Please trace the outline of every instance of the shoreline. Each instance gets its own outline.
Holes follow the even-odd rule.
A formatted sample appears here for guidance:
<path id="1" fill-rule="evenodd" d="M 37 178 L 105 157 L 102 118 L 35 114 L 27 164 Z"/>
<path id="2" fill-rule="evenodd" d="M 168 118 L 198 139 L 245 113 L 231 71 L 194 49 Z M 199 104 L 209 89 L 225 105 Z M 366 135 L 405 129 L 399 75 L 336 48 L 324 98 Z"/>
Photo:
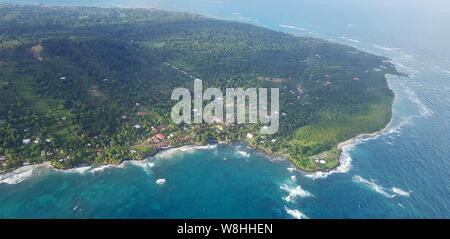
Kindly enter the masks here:
<path id="1" fill-rule="evenodd" d="M 392 107 L 397 97 L 394 91 L 390 86 L 388 80 L 388 75 L 397 75 L 395 74 L 385 74 L 386 81 L 389 89 L 393 92 L 394 96 L 390 105 L 391 113 L 390 121 L 380 130 L 376 131 L 372 133 L 363 133 L 349 139 L 345 141 L 341 142 L 336 146 L 339 151 L 338 163 L 335 167 L 327 169 L 321 169 L 314 171 L 305 171 L 300 169 L 294 164 L 301 172 L 305 173 L 305 175 L 314 179 L 328 176 L 330 174 L 337 172 L 346 172 L 350 169 L 350 165 L 351 159 L 346 161 L 343 160 L 344 155 L 343 154 L 343 148 L 350 145 L 354 144 L 356 140 L 363 138 L 373 138 L 378 136 L 387 131 L 392 124 L 393 117 L 392 112 Z M 338 168 L 344 166 L 343 170 Z M 400 74 L 399 72 L 399 76 L 403 76 Z"/>
<path id="2" fill-rule="evenodd" d="M 366 133 L 360 134 L 356 136 L 338 144 L 337 147 L 338 150 L 342 150 L 343 147 L 353 144 L 357 139 L 368 137 L 368 138 L 372 138 L 380 135 L 386 131 L 391 125 L 392 121 L 392 117 L 391 120 L 383 129 L 382 129 L 372 133 Z"/>
<path id="3" fill-rule="evenodd" d="M 210 148 L 211 147 L 217 147 L 217 145 L 224 144 L 230 145 L 234 143 L 243 143 L 248 145 L 255 152 L 263 154 L 270 160 L 270 156 L 274 156 L 285 160 L 289 160 L 295 168 L 306 176 L 319 173 L 320 174 L 330 174 L 340 166 L 342 165 L 341 159 L 342 155 L 342 148 L 355 142 L 355 140 L 366 137 L 375 137 L 386 131 L 390 127 L 392 120 L 391 116 L 391 121 L 382 129 L 372 133 L 364 133 L 356 136 L 338 144 L 336 148 L 340 151 L 338 164 L 334 168 L 321 169 L 313 171 L 307 171 L 300 168 L 285 155 L 280 154 L 276 152 L 268 152 L 261 148 L 253 146 L 248 141 L 234 141 L 228 142 L 218 141 L 214 144 L 209 144 L 209 143 L 201 145 L 189 144 L 171 148 L 158 150 L 155 154 L 146 156 L 141 159 L 128 159 L 116 164 L 107 164 L 85 163 L 80 164 L 74 167 L 65 169 L 57 168 L 48 161 L 36 164 L 24 165 L 12 170 L 0 172 L 0 179 L 4 180 L 3 176 L 9 174 L 28 168 L 35 169 L 33 168 L 48 167 L 59 172 L 68 172 L 82 168 L 90 167 L 90 168 L 95 170 L 96 166 L 100 167 L 119 166 L 131 162 L 141 162 L 146 160 L 159 154 L 166 153 L 172 151 L 181 151 Z"/>
<path id="4" fill-rule="evenodd" d="M 397 97 L 394 91 L 389 85 L 388 78 L 387 76 L 393 74 L 385 74 L 385 78 L 389 89 L 393 92 L 394 96 L 390 106 L 391 110 L 391 114 L 390 121 L 380 130 L 376 131 L 372 133 L 363 133 L 349 139 L 345 141 L 341 142 L 336 146 L 339 151 L 339 155 L 338 162 L 336 166 L 332 168 L 328 168 L 309 171 L 304 170 L 299 167 L 289 159 L 288 155 L 281 154 L 277 152 L 268 152 L 261 148 L 252 145 L 247 141 L 243 140 L 239 141 L 221 141 L 217 139 L 211 140 L 209 141 L 217 141 L 217 145 L 222 144 L 230 144 L 234 142 L 245 143 L 249 145 L 253 150 L 261 152 L 266 156 L 273 156 L 280 157 L 291 162 L 295 168 L 306 176 L 310 176 L 314 174 L 324 174 L 328 175 L 334 172 L 338 172 L 338 168 L 342 166 L 344 162 L 342 159 L 343 155 L 342 148 L 352 144 L 358 139 L 366 137 L 375 137 L 383 133 L 391 126 L 392 122 L 392 106 L 395 101 Z M 154 157 L 160 153 L 165 152 L 171 150 L 184 150 L 181 148 L 194 149 L 197 147 L 208 147 L 210 144 L 207 143 L 202 145 L 189 144 L 183 145 L 177 147 L 173 147 L 165 149 L 159 149 L 155 154 L 146 156 L 141 159 L 130 159 L 124 160 L 117 164 L 105 164 L 87 163 L 83 163 L 74 167 L 65 169 L 61 169 L 56 167 L 52 165 L 50 161 L 46 161 L 38 164 L 23 165 L 17 168 L 10 170 L 4 171 L 0 171 L 0 177 L 4 175 L 26 167 L 35 166 L 35 167 L 44 166 L 49 166 L 56 170 L 67 171 L 75 169 L 90 166 L 88 167 L 97 166 L 115 166 L 120 165 L 127 162 L 134 161 L 144 161 L 150 157 Z"/>
<path id="5" fill-rule="evenodd" d="M 369 137 L 375 137 L 383 133 L 384 132 L 391 126 L 393 117 L 392 112 L 392 107 L 397 97 L 394 91 L 389 85 L 388 78 L 387 76 L 393 74 L 385 74 L 385 78 L 389 89 L 394 93 L 394 96 L 391 103 L 390 107 L 391 111 L 391 115 L 390 120 L 385 126 L 385 127 L 380 130 L 376 131 L 372 133 L 363 133 L 356 136 L 340 143 L 337 145 L 337 149 L 341 151 L 343 147 L 351 144 L 355 142 L 354 141 L 360 138 Z M 400 72 L 399 74 L 401 76 L 402 76 Z M 337 164 L 336 168 L 338 166 Z M 341 152 L 340 155 L 341 157 Z"/>
<path id="6" fill-rule="evenodd" d="M 132 159 L 124 160 L 117 164 L 106 164 L 86 163 L 82 163 L 74 167 L 64 169 L 58 168 L 52 165 L 50 161 L 45 161 L 45 162 L 21 166 L 12 170 L 0 172 L 0 185 L 4 183 L 9 184 L 16 184 L 21 182 L 28 178 L 33 176 L 33 170 L 37 168 L 49 168 L 56 172 L 65 173 L 78 172 L 82 174 L 86 172 L 92 172 L 94 173 L 103 170 L 97 170 L 109 167 L 121 167 L 125 165 L 123 164 L 129 163 L 133 164 L 133 162 L 142 162 L 150 158 L 162 153 L 166 153 L 171 151 L 183 151 L 199 149 L 207 149 L 211 147 L 215 147 L 218 145 L 211 145 L 209 144 L 201 145 L 190 144 L 177 147 L 167 149 L 163 149 L 152 155 L 146 156 L 141 159 Z M 25 178 L 21 178 L 17 179 L 13 177 L 16 175 L 20 175 L 25 173 Z M 9 178 L 16 180 L 11 183 L 7 182 Z M 10 173 L 12 176 L 8 177 Z"/>

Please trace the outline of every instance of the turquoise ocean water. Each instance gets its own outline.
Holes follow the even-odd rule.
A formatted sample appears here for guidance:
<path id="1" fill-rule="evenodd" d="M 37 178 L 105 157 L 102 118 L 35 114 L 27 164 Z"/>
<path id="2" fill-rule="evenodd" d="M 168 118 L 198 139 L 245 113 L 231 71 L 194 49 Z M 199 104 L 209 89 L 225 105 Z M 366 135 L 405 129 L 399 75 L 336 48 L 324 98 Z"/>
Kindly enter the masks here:
<path id="1" fill-rule="evenodd" d="M 67 5 L 86 5 L 108 7 L 149 7 L 198 13 L 217 18 L 245 22 L 298 35 L 321 38 L 392 58 L 399 71 L 409 74 L 410 78 L 389 76 L 389 84 L 396 94 L 392 122 L 387 131 L 377 137 L 361 139 L 344 149 L 341 166 L 331 173 L 305 174 L 296 170 L 289 161 L 268 157 L 250 149 L 244 144 L 221 145 L 205 147 L 175 149 L 163 152 L 144 161 L 130 161 L 117 166 L 99 167 L 83 167 L 62 172 L 45 166 L 28 166 L 0 176 L 0 218 L 450 218 L 450 29 L 450 3 L 442 0 L 428 1 L 424 0 L 368 1 L 354 0 L 324 1 L 287 0 L 283 1 L 191 0 L 121 1 L 117 0 L 77 1 L 62 0 L 46 1 L 0 1 L 4 3 L 37 3 Z M 166 179 L 164 184 L 156 184 L 157 179 Z"/>

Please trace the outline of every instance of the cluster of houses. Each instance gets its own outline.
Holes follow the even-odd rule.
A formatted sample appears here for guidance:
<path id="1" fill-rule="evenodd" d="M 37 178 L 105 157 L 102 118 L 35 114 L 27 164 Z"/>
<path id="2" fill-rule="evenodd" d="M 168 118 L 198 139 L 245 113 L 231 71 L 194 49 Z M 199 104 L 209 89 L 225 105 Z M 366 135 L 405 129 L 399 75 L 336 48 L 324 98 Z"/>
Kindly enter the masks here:
<path id="1" fill-rule="evenodd" d="M 159 143 L 161 139 L 162 140 L 165 139 L 165 135 L 161 134 L 163 133 L 159 133 L 155 135 L 155 136 L 147 138 L 147 141 L 150 142 Z"/>
<path id="2" fill-rule="evenodd" d="M 27 138 L 29 139 L 24 139 L 22 140 L 23 144 L 27 144 L 31 143 L 31 139 Z M 34 142 L 32 143 L 37 144 L 41 143 L 41 139 L 39 138 L 34 138 L 36 139 L 32 141 Z M 51 142 L 51 139 L 47 139 L 46 142 L 49 143 Z"/>
<path id="3" fill-rule="evenodd" d="M 325 164 L 328 163 L 324 160 L 323 159 L 321 160 L 316 159 L 315 162 L 316 163 Z"/>
<path id="4" fill-rule="evenodd" d="M 255 136 L 251 133 L 247 133 L 247 138 L 249 139 L 251 139 Z M 278 140 L 276 139 L 271 139 L 271 142 L 274 143 Z M 263 136 L 260 136 L 261 139 L 265 139 L 267 137 Z M 263 144 L 265 142 L 262 140 L 258 141 Z"/>

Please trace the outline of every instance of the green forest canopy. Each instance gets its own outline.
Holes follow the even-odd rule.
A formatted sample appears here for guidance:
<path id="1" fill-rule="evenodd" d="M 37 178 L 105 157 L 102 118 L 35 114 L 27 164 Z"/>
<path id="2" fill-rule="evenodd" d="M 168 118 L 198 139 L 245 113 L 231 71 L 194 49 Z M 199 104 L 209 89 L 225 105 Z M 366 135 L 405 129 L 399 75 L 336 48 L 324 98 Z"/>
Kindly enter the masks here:
<path id="1" fill-rule="evenodd" d="M 159 148 L 189 144 L 203 144 L 212 139 L 227 141 L 246 140 L 253 146 L 269 152 L 287 155 L 300 168 L 308 171 L 334 167 L 338 164 L 337 144 L 362 133 L 374 132 L 384 127 L 390 120 L 393 95 L 386 82 L 385 74 L 398 74 L 388 59 L 362 52 L 354 48 L 313 38 L 299 37 L 247 24 L 211 19 L 200 15 L 145 9 L 0 5 L 0 155 L 7 156 L 0 164 L 1 169 L 12 169 L 23 164 L 50 161 L 57 167 L 66 168 L 83 163 L 118 163 L 128 159 L 137 159 L 156 153 Z M 260 125 L 177 125 L 170 120 L 170 110 L 174 103 L 169 97 L 173 89 L 179 87 L 192 88 L 194 78 L 201 78 L 205 87 L 227 88 L 272 87 L 280 88 L 280 129 L 278 134 L 260 137 L 258 129 Z M 255 134 L 252 139 L 246 137 L 248 132 Z M 165 137 L 154 140 L 158 133 Z M 23 142 L 30 138 L 30 143 Z"/>

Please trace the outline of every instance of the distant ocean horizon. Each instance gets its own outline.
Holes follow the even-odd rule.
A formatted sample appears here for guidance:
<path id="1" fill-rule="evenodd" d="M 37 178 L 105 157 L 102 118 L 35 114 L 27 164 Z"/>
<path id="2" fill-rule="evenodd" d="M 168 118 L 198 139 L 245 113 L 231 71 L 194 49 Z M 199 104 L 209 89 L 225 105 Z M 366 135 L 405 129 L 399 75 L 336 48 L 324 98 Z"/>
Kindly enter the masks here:
<path id="1" fill-rule="evenodd" d="M 277 157 L 272 157 L 253 150 L 244 143 L 223 144 L 200 147 L 185 147 L 161 152 L 157 155 L 141 161 L 128 161 L 116 166 L 88 166 L 64 171 L 45 166 L 27 166 L 10 173 L 0 175 L 0 218 L 382 218 L 450 218 L 450 59 L 450 30 L 450 16 L 442 9 L 450 9 L 449 3 L 438 1 L 432 6 L 425 1 L 393 1 L 381 0 L 376 3 L 353 0 L 339 1 L 319 1 L 291 0 L 278 2 L 224 0 L 220 1 L 196 0 L 191 1 L 171 0 L 146 2 L 142 0 L 122 1 L 72 1 L 66 0 L 44 1 L 0 1 L 0 3 L 83 5 L 111 7 L 147 7 L 196 13 L 221 19 L 240 21 L 300 36 L 315 37 L 342 44 L 349 45 L 370 53 L 389 57 L 400 72 L 408 74 L 410 78 L 388 75 L 388 83 L 395 93 L 392 122 L 387 130 L 374 137 L 360 138 L 343 149 L 340 166 L 331 172 L 304 173 L 297 170 L 290 161 Z"/>

